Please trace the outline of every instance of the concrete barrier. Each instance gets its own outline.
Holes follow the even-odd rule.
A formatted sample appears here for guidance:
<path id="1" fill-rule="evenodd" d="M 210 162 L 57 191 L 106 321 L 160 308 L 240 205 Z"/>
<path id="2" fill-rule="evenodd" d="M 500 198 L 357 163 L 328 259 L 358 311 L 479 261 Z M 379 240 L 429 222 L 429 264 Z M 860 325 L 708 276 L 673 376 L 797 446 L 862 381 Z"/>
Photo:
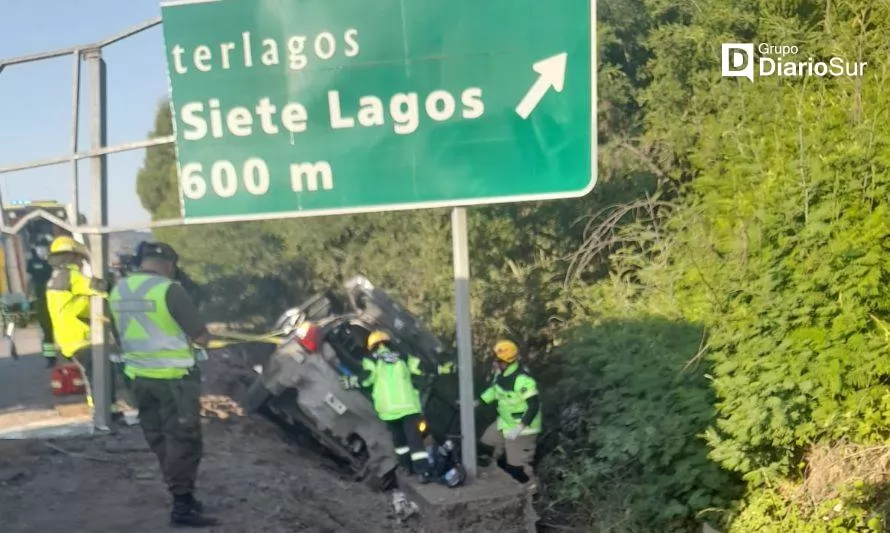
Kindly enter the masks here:
<path id="1" fill-rule="evenodd" d="M 424 524 L 430 531 L 464 533 L 532 533 L 536 531 L 535 524 L 537 517 L 531 503 L 531 497 L 524 487 L 499 468 L 492 467 L 479 470 L 477 479 L 465 486 L 453 489 L 437 483 L 422 485 L 417 478 L 399 477 L 399 486 L 411 500 L 419 505 Z"/>
<path id="2" fill-rule="evenodd" d="M 6 440 L 15 439 L 51 439 L 91 435 L 94 431 L 94 426 L 90 418 L 83 420 L 66 420 L 62 421 L 56 420 L 45 420 L 22 425 L 14 427 L 3 428 L 0 432 L 0 439 Z"/>

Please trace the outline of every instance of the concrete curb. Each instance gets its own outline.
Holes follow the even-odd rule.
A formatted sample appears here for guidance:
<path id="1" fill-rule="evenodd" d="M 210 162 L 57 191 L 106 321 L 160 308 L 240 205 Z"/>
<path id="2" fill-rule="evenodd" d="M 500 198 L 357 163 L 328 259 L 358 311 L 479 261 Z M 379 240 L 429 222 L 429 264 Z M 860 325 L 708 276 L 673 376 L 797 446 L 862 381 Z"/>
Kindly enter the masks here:
<path id="1" fill-rule="evenodd" d="M 74 420 L 60 421 L 56 420 L 37 422 L 0 430 L 0 439 L 5 440 L 44 439 L 51 439 L 73 437 L 92 435 L 95 430 L 91 419 L 83 419 L 79 420 Z"/>
<path id="2" fill-rule="evenodd" d="M 479 469 L 477 479 L 468 485 L 453 489 L 434 483 L 423 485 L 415 478 L 399 477 L 399 488 L 419 506 L 427 531 L 463 533 L 490 533 L 495 526 L 502 533 L 535 533 L 537 516 L 531 503 L 531 497 L 525 489 L 497 467 Z M 503 517 L 499 526 L 487 520 L 493 517 Z"/>

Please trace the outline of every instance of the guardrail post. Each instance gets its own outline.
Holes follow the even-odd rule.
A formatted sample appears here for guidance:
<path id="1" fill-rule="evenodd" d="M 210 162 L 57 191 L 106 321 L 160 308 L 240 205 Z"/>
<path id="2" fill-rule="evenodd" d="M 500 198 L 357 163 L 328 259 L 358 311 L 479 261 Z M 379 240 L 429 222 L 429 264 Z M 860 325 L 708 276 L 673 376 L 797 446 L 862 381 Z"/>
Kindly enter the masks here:
<path id="1" fill-rule="evenodd" d="M 109 430 L 111 399 L 110 395 L 111 383 L 111 375 L 105 324 L 105 299 L 99 296 L 93 296 L 91 300 L 91 337 L 93 368 L 92 390 L 94 405 L 94 424 L 97 429 Z M 88 69 L 90 92 L 90 121 L 91 151 L 95 152 L 107 146 L 107 109 L 106 86 L 106 65 L 100 48 L 86 50 L 83 55 Z M 107 186 L 107 177 L 106 154 L 91 156 L 91 221 L 94 226 L 103 227 L 108 224 Z M 89 239 L 92 276 L 101 279 L 105 279 L 107 260 L 107 234 L 90 234 Z"/>

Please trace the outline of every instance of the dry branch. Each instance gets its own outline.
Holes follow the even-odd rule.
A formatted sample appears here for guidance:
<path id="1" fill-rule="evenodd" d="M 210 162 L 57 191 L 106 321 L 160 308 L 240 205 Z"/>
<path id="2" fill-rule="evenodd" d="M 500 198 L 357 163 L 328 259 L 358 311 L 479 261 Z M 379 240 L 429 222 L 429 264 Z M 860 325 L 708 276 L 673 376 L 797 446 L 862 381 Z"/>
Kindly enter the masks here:
<path id="1" fill-rule="evenodd" d="M 635 222 L 648 222 L 658 234 L 659 221 L 665 217 L 674 206 L 669 202 L 658 200 L 648 196 L 629 203 L 612 205 L 586 218 L 588 221 L 584 231 L 584 239 L 578 250 L 572 255 L 565 280 L 566 285 L 576 280 L 591 263 L 604 252 L 612 250 L 621 245 L 639 241 L 639 236 L 630 234 L 622 234 L 620 226 L 622 220 L 628 215 L 633 214 Z"/>

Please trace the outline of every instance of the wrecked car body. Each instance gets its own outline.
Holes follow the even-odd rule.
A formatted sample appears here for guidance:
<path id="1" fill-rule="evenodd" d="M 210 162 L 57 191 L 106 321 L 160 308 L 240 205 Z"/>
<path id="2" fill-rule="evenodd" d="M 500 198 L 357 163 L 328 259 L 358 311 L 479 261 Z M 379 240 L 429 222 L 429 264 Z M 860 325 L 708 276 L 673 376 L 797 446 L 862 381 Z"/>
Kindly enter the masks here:
<path id="1" fill-rule="evenodd" d="M 348 306 L 331 292 L 323 293 L 284 313 L 274 327 L 284 340 L 264 362 L 253 367 L 258 375 L 248 391 L 244 406 L 248 411 L 261 413 L 290 429 L 308 433 L 329 452 L 348 465 L 357 477 L 376 489 L 383 489 L 391 484 L 397 463 L 390 433 L 373 408 L 368 391 L 342 387 L 344 380 L 359 379 L 368 335 L 375 329 L 383 329 L 390 333 L 398 349 L 437 364 L 453 360 L 453 354 L 410 313 L 363 277 L 357 276 L 346 284 Z M 455 376 L 424 378 L 417 383 L 425 408 L 425 418 L 421 422 L 421 432 L 439 442 L 459 436 L 459 415 L 455 405 L 457 385 Z"/>

